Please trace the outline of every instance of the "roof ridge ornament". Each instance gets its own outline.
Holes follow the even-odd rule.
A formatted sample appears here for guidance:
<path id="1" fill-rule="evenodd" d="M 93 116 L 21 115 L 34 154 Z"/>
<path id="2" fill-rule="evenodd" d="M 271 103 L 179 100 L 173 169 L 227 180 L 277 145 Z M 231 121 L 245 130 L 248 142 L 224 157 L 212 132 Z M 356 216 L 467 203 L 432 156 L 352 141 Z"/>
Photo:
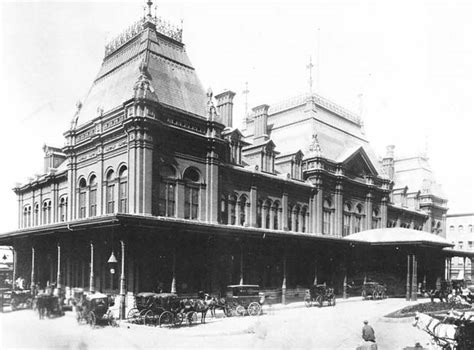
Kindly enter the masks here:
<path id="1" fill-rule="evenodd" d="M 70 130 L 74 130 L 76 128 L 79 116 L 80 111 L 82 107 L 82 103 L 79 99 L 76 103 L 76 110 L 73 117 L 71 121 L 71 125 Z"/>
<path id="2" fill-rule="evenodd" d="M 322 150 L 319 142 L 317 133 L 315 131 L 312 136 L 312 141 L 309 147 L 309 149 L 310 153 L 314 153 L 316 157 L 322 157 Z"/>
<path id="3" fill-rule="evenodd" d="M 143 58 L 139 66 L 140 75 L 134 86 L 134 97 L 137 98 L 146 98 L 147 96 L 147 92 L 155 93 L 152 85 L 151 84 L 150 77 L 148 71 L 148 66 L 145 58 Z"/>
<path id="4" fill-rule="evenodd" d="M 207 113 L 207 117 L 209 121 L 216 121 L 218 113 L 217 114 L 217 110 L 214 104 L 213 97 L 213 92 L 210 86 L 206 94 L 207 98 L 207 108 L 206 106 Z"/>

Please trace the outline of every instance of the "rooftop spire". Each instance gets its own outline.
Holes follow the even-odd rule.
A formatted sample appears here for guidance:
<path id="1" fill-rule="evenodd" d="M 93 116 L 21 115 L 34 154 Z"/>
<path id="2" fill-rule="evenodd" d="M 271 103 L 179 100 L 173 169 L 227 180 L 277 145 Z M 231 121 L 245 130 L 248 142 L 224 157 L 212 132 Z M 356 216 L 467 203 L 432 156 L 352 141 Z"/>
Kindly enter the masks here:
<path id="1" fill-rule="evenodd" d="M 249 92 L 248 86 L 248 82 L 245 82 L 245 90 L 241 91 L 243 92 L 241 93 L 245 95 L 245 115 L 247 118 L 248 112 L 248 95 L 250 91 Z"/>
<path id="2" fill-rule="evenodd" d="M 309 71 L 309 91 L 312 96 L 313 91 L 312 90 L 313 81 L 312 74 L 312 70 L 314 66 L 312 62 L 312 56 L 311 55 L 309 59 L 309 63 L 306 67 Z"/>

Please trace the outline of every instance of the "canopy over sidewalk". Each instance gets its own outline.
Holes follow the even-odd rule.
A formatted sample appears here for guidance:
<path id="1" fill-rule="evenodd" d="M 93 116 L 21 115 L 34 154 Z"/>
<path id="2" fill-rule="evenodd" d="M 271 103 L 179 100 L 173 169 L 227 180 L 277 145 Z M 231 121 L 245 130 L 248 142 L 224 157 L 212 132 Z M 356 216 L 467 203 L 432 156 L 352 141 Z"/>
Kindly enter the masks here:
<path id="1" fill-rule="evenodd" d="M 343 238 L 345 239 L 364 242 L 373 245 L 416 245 L 436 247 L 451 247 L 454 245 L 444 238 L 439 236 L 422 231 L 404 228 L 396 227 L 394 228 L 385 228 L 368 230 L 349 235 Z"/>

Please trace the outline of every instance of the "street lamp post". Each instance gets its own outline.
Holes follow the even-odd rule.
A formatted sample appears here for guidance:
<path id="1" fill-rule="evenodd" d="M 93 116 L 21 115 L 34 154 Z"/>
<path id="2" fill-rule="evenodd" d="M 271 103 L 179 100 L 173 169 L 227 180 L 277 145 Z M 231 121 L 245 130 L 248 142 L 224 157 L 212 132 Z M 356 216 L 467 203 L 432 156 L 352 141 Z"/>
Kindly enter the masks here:
<path id="1" fill-rule="evenodd" d="M 120 319 L 125 319 L 125 293 L 126 288 L 125 283 L 125 242 L 122 240 L 120 241 L 121 245 L 121 266 L 120 287 Z"/>

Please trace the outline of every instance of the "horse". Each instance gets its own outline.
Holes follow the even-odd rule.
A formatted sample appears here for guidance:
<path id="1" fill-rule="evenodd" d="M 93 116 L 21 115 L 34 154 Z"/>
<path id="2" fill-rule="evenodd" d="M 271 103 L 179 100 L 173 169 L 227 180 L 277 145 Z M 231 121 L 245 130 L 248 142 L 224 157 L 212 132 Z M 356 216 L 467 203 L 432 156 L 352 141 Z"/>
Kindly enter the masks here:
<path id="1" fill-rule="evenodd" d="M 415 319 L 412 325 L 417 328 L 424 331 L 430 335 L 437 346 L 438 346 L 442 349 L 454 349 L 457 343 L 455 339 L 457 328 L 457 326 L 453 324 L 445 324 L 437 319 L 425 314 L 416 311 Z"/>
<path id="2" fill-rule="evenodd" d="M 207 305 L 212 317 L 215 318 L 216 316 L 215 309 L 219 309 L 223 311 L 226 316 L 227 314 L 227 307 L 226 302 L 224 298 L 219 299 L 215 297 L 211 297 L 209 294 L 199 290 L 198 294 L 198 298 L 204 302 Z"/>
<path id="3" fill-rule="evenodd" d="M 182 299 L 180 303 L 181 310 L 179 311 L 189 316 L 189 312 L 193 311 L 201 314 L 201 323 L 205 323 L 205 318 L 209 307 L 203 300 L 199 299 Z M 188 320 L 189 323 L 191 323 L 191 320 Z"/>

